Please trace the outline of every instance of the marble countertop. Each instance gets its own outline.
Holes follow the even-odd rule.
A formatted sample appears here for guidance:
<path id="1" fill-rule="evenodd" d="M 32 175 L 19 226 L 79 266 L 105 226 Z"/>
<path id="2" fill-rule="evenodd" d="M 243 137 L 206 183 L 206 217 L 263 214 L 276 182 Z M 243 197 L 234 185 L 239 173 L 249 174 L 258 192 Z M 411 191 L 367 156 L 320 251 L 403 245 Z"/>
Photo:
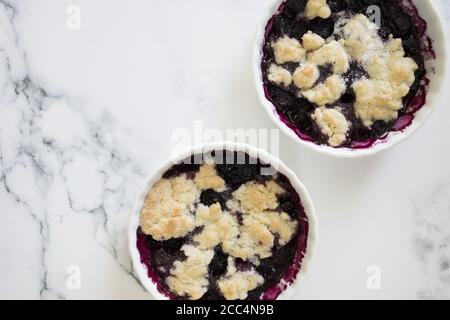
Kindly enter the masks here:
<path id="1" fill-rule="evenodd" d="M 259 18 L 271 0 L 167 0 L 94 0 L 0 0 L 0 298 L 53 299 L 145 299 L 150 298 L 132 273 L 126 233 L 134 198 L 144 179 L 169 157 L 176 143 L 173 133 L 182 128 L 192 133 L 199 124 L 205 129 L 276 129 L 258 103 L 249 64 L 254 33 Z M 419 133 L 393 149 L 370 158 L 349 160 L 327 158 L 299 146 L 280 133 L 280 156 L 297 174 L 307 187 L 315 203 L 319 220 L 320 238 L 309 273 L 296 299 L 345 299 L 450 298 L 450 110 L 447 106 L 450 94 L 448 89 L 435 112 Z M 450 30 L 450 4 L 448 0 L 435 0 Z"/>

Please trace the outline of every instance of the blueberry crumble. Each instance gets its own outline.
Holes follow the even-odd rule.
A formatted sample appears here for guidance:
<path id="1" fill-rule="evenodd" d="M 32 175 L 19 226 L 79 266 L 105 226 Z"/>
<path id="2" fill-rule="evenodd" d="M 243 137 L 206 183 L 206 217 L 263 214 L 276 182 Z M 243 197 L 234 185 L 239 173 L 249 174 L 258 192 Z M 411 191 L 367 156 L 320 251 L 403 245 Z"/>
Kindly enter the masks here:
<path id="1" fill-rule="evenodd" d="M 416 9 L 410 0 L 286 0 L 267 24 L 263 52 L 262 68 L 265 93 L 268 100 L 272 102 L 281 118 L 301 139 L 334 147 L 363 148 L 371 146 L 374 142 L 387 136 L 388 132 L 401 130 L 411 123 L 414 113 L 425 104 L 427 80 L 426 75 L 425 58 L 433 55 L 431 43 L 425 36 L 426 24 L 418 15 Z M 381 14 L 378 25 L 373 21 L 374 5 L 378 6 Z"/>
<path id="2" fill-rule="evenodd" d="M 162 293 L 172 300 L 274 300 L 296 279 L 307 247 L 308 221 L 299 196 L 287 177 L 260 161 L 244 153 L 227 151 L 215 151 L 201 156 L 201 165 L 193 164 L 191 157 L 172 167 L 153 185 L 146 198 L 140 214 L 140 225 L 137 231 L 137 247 L 143 264 L 147 267 L 148 275 Z M 199 155 L 195 155 L 198 164 Z"/>

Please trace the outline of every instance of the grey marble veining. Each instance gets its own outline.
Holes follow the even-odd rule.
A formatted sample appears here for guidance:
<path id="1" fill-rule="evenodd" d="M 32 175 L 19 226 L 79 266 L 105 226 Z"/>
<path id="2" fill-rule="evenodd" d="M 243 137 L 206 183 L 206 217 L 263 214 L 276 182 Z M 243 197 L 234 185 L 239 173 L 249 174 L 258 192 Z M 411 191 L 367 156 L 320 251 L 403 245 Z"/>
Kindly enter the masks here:
<path id="1" fill-rule="evenodd" d="M 28 265 L 31 257 L 33 273 L 29 276 L 36 284 L 22 284 L 21 291 L 15 291 L 14 283 L 2 284 L 2 297 L 67 298 L 58 288 L 62 283 L 56 283 L 49 265 L 54 259 L 58 259 L 57 253 L 51 254 L 59 249 L 68 250 L 63 246 L 56 248 L 52 245 L 65 240 L 54 231 L 65 222 L 67 212 L 88 216 L 92 226 L 88 233 L 92 238 L 114 261 L 117 266 L 135 286 L 126 247 L 126 223 L 136 187 L 142 176 L 142 172 L 131 160 L 118 150 L 111 132 L 114 128 L 114 118 L 106 111 L 98 118 L 92 119 L 80 112 L 64 93 L 50 94 L 40 82 L 35 81 L 30 73 L 26 52 L 20 46 L 20 37 L 14 25 L 18 13 L 13 4 L 2 2 L 0 10 L 4 26 L 2 30 L 2 62 L 5 66 L 1 100 L 2 106 L 1 149 L 1 192 L 2 203 L 10 206 L 1 210 L 5 219 L 2 227 L 8 228 L 8 220 L 22 212 L 32 225 L 36 235 L 31 239 L 24 239 L 24 245 L 33 247 L 33 256 L 21 255 L 16 263 Z M 14 244 L 23 238 L 22 232 L 28 231 L 20 226 L 13 233 L 5 232 L 3 239 L 6 267 L 14 269 L 15 265 L 8 265 L 8 257 L 16 254 Z M 80 247 L 82 251 L 90 252 L 88 247 Z M 73 224 L 74 229 L 85 226 Z M 59 199 L 50 205 L 54 197 Z M 26 290 L 34 287 L 35 292 Z"/>
<path id="2" fill-rule="evenodd" d="M 431 190 L 425 193 L 427 197 L 418 204 L 416 210 L 417 235 L 415 244 L 418 256 L 422 263 L 425 275 L 425 281 L 423 284 L 423 288 L 419 293 L 419 298 L 433 299 L 431 298 L 450 299 L 450 235 L 449 231 L 450 225 L 450 181 L 446 181 Z"/>

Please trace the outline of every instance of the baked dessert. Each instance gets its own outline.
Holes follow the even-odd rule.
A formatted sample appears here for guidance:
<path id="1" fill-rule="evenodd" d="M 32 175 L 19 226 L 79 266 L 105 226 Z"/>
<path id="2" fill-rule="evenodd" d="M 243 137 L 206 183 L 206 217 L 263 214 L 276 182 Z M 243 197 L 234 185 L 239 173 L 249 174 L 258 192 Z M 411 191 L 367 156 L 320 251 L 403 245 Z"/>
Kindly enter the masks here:
<path id="1" fill-rule="evenodd" d="M 161 293 L 173 300 L 269 300 L 276 299 L 296 278 L 306 251 L 308 234 L 308 220 L 298 194 L 292 186 L 288 178 L 270 166 L 241 152 L 223 151 L 214 151 L 207 154 L 197 154 L 171 167 L 150 189 L 140 213 L 140 225 L 137 231 L 137 246 L 142 262 L 146 267 L 148 275 Z"/>
<path id="2" fill-rule="evenodd" d="M 427 83 L 425 61 L 434 57 L 431 40 L 425 37 L 426 23 L 419 17 L 416 9 L 410 0 L 288 0 L 283 2 L 278 11 L 268 22 L 262 52 L 262 74 L 266 98 L 274 105 L 282 121 L 298 134 L 301 139 L 332 147 L 363 148 L 371 146 L 375 141 L 385 138 L 390 132 L 402 130 L 412 122 L 415 112 L 425 104 Z M 374 19 L 377 9 L 380 13 L 380 19 Z"/>

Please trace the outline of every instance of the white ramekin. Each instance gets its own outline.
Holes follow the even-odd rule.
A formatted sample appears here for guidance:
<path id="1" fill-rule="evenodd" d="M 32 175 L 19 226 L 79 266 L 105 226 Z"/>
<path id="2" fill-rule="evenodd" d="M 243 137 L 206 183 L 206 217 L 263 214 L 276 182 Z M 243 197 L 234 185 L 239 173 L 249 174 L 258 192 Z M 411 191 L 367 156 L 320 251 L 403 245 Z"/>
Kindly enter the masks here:
<path id="1" fill-rule="evenodd" d="M 140 254 L 137 248 L 137 238 L 136 233 L 140 222 L 139 215 L 145 199 L 151 188 L 174 163 L 181 161 L 194 154 L 198 154 L 207 153 L 213 150 L 221 150 L 240 151 L 245 152 L 252 157 L 260 159 L 263 162 L 271 165 L 288 178 L 291 184 L 298 194 L 300 198 L 309 222 L 309 228 L 307 242 L 307 249 L 301 264 L 301 268 L 293 284 L 289 285 L 280 295 L 277 300 L 285 300 L 290 298 L 297 292 L 310 264 L 314 248 L 318 238 L 317 223 L 314 207 L 307 190 L 297 177 L 282 161 L 263 150 L 244 144 L 225 142 L 206 144 L 199 147 L 195 147 L 170 160 L 158 170 L 146 179 L 144 186 L 138 195 L 131 215 L 131 219 L 128 233 L 129 241 L 129 248 L 135 273 L 143 286 L 147 289 L 153 298 L 159 300 L 168 300 L 168 297 L 158 291 L 156 284 L 148 277 L 147 271 L 147 267 L 141 263 Z"/>
<path id="2" fill-rule="evenodd" d="M 339 148 L 335 148 L 323 145 L 301 139 L 298 135 L 281 120 L 273 104 L 266 98 L 263 86 L 263 80 L 261 67 L 262 57 L 263 56 L 262 49 L 265 38 L 265 29 L 269 20 L 277 11 L 280 6 L 285 0 L 274 0 L 272 4 L 268 7 L 258 26 L 253 52 L 252 60 L 254 79 L 259 100 L 271 119 L 274 121 L 283 132 L 299 144 L 323 154 L 345 158 L 354 158 L 372 155 L 390 148 L 409 137 L 422 126 L 434 109 L 441 91 L 446 80 L 447 69 L 447 47 L 442 20 L 435 5 L 432 0 L 412 0 L 417 8 L 420 16 L 427 22 L 427 36 L 433 40 L 433 47 L 436 55 L 436 59 L 427 69 L 427 76 L 430 81 L 427 93 L 427 102 L 420 110 L 415 113 L 413 121 L 409 126 L 402 130 L 397 132 L 391 132 L 385 139 L 377 140 L 372 146 L 365 149 Z"/>

